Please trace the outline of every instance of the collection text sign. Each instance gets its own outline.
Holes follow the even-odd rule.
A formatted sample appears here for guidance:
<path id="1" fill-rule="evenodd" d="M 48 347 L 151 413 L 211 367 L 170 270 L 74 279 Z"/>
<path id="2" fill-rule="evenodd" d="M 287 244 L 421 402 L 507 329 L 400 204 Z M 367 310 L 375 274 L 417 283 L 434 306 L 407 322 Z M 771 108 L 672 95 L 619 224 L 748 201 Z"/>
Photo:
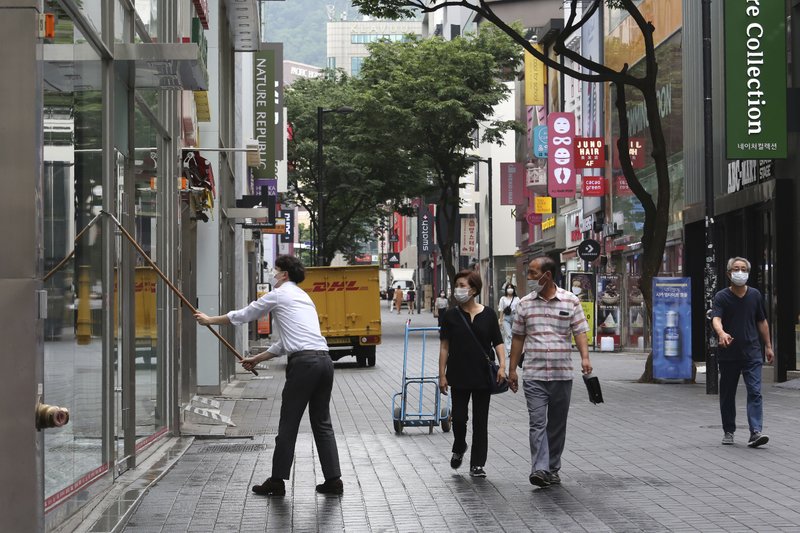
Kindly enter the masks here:
<path id="1" fill-rule="evenodd" d="M 787 107 L 785 2 L 778 0 L 726 0 L 724 4 L 726 143 L 727 159 L 774 159 L 787 157 Z"/>

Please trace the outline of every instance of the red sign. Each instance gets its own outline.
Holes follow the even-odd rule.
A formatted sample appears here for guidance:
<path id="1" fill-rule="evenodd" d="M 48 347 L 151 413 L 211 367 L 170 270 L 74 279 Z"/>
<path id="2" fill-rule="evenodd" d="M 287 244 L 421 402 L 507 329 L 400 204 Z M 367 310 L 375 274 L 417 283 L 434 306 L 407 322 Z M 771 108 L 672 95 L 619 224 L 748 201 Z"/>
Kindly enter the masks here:
<path id="1" fill-rule="evenodd" d="M 500 163 L 501 185 L 501 205 L 518 205 L 524 203 L 525 199 L 525 181 L 526 177 L 524 163 Z"/>
<path id="2" fill-rule="evenodd" d="M 575 126 L 575 118 L 573 113 L 549 113 L 548 118 L 548 192 L 550 197 L 574 197 L 576 192 L 575 159 L 574 148 Z"/>
<path id="3" fill-rule="evenodd" d="M 600 176 L 583 176 L 582 193 L 584 197 L 601 197 L 605 195 L 605 178 Z"/>
<path id="4" fill-rule="evenodd" d="M 616 193 L 617 196 L 632 196 L 633 192 L 630 188 L 626 179 L 624 175 L 620 174 L 615 177 Z"/>
<path id="5" fill-rule="evenodd" d="M 629 151 L 632 165 L 634 169 L 640 169 L 645 167 L 645 138 L 629 138 Z M 619 137 L 614 138 L 613 161 L 613 167 L 617 169 L 621 168 L 617 146 Z"/>
<path id="6" fill-rule="evenodd" d="M 578 168 L 600 168 L 605 159 L 605 148 L 602 137 L 575 137 L 575 150 L 576 162 L 575 166 Z"/>

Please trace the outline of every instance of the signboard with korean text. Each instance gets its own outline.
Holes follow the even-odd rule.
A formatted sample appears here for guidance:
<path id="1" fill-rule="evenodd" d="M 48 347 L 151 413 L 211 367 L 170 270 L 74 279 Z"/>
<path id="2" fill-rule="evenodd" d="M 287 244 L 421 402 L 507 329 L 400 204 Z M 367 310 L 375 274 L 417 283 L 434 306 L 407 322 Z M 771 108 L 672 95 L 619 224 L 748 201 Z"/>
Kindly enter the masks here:
<path id="1" fill-rule="evenodd" d="M 525 167 L 523 163 L 500 163 L 501 187 L 501 205 L 518 205 L 524 203 L 525 181 L 526 177 L 525 172 Z"/>
<path id="2" fill-rule="evenodd" d="M 575 144 L 576 168 L 601 168 L 605 159 L 605 146 L 602 137 L 575 137 Z"/>
<path id="3" fill-rule="evenodd" d="M 642 137 L 631 137 L 629 140 L 629 152 L 633 169 L 641 169 L 646 166 L 645 139 Z M 612 149 L 613 153 L 613 159 L 612 164 L 613 168 L 622 168 L 619 157 L 619 151 L 617 147 L 618 136 L 613 141 Z"/>
<path id="4" fill-rule="evenodd" d="M 728 159 L 775 159 L 787 157 L 787 100 L 786 9 L 785 2 L 773 0 L 725 0 L 724 5 L 724 21 L 726 152 Z"/>
<path id="5" fill-rule="evenodd" d="M 559 198 L 574 197 L 576 193 L 575 160 L 574 152 L 575 120 L 574 113 L 565 113 L 560 112 L 548 114 L 548 196 Z"/>
<path id="6" fill-rule="evenodd" d="M 526 187 L 537 187 L 542 188 L 543 193 L 547 185 L 547 176 L 546 167 L 542 166 L 531 166 L 526 169 Z"/>
<path id="7" fill-rule="evenodd" d="M 677 380 L 687 380 L 692 378 L 691 337 L 691 278 L 676 278 L 658 277 L 653 279 L 653 312 L 652 321 L 653 375 L 654 379 Z"/>
<path id="8" fill-rule="evenodd" d="M 548 155 L 548 128 L 544 125 L 540 125 L 533 128 L 533 157 L 540 159 L 545 159 Z"/>
<path id="9" fill-rule="evenodd" d="M 477 227 L 476 218 L 473 216 L 468 216 L 461 219 L 461 240 L 460 255 L 465 256 L 475 256 L 477 249 Z"/>

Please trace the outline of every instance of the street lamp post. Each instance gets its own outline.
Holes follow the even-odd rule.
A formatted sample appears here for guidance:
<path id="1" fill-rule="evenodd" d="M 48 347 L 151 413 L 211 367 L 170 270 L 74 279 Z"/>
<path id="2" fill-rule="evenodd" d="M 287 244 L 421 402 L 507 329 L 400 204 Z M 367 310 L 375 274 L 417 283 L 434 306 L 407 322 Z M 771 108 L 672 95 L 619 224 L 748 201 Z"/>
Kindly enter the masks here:
<path id="1" fill-rule="evenodd" d="M 488 255 L 489 255 L 487 268 L 488 288 L 488 293 L 489 305 L 492 306 L 494 301 L 494 265 L 493 242 L 493 182 L 492 178 L 493 166 L 492 157 L 482 158 L 475 156 L 467 156 L 467 161 L 474 162 L 483 162 L 487 163 L 488 169 L 488 234 Z"/>
<path id="2" fill-rule="evenodd" d="M 318 106 L 317 109 L 317 169 L 318 173 L 317 192 L 317 220 L 315 226 L 316 240 L 315 238 L 316 260 L 317 266 L 325 266 L 326 260 L 320 248 L 322 241 L 322 233 L 324 226 L 324 213 L 323 198 L 325 174 L 325 164 L 323 154 L 323 132 L 324 114 L 331 112 L 341 114 L 353 113 L 353 108 L 346 106 L 342 106 L 332 109 L 328 109 Z"/>

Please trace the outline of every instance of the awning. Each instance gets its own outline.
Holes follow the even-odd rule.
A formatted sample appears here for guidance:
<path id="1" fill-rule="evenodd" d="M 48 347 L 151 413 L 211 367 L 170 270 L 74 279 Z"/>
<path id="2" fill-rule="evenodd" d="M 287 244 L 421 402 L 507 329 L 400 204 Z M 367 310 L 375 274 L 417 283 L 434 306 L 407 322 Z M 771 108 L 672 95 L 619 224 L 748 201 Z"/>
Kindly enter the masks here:
<path id="1" fill-rule="evenodd" d="M 200 48 L 197 43 L 115 43 L 114 48 L 114 60 L 135 62 L 136 79 L 135 84 L 137 88 L 148 88 L 177 89 L 203 91 L 208 90 L 208 72 L 201 58 Z"/>
<path id="2" fill-rule="evenodd" d="M 234 51 L 241 52 L 249 52 L 258 51 L 260 42 L 260 17 L 258 3 L 256 0 L 224 0 L 227 10 L 231 40 L 233 44 Z"/>

